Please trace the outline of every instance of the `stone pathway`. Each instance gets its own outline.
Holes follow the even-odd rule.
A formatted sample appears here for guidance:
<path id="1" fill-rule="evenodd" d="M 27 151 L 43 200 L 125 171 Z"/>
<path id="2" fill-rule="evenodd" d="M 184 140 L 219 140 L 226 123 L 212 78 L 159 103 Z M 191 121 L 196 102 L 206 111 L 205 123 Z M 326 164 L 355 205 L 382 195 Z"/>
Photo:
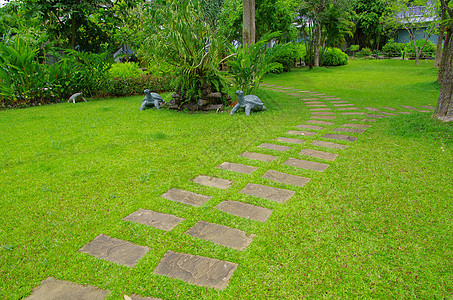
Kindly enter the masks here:
<path id="1" fill-rule="evenodd" d="M 329 152 L 343 150 L 353 142 L 371 126 L 362 122 L 374 122 L 378 119 L 410 112 L 391 107 L 376 108 L 372 107 L 359 108 L 343 99 L 313 91 L 304 91 L 295 88 L 263 84 L 263 86 L 278 90 L 292 90 L 285 93 L 300 97 L 301 103 L 311 112 L 311 118 L 302 124 L 294 124 L 295 128 L 304 130 L 289 130 L 284 134 L 298 137 L 278 137 L 274 141 L 290 145 L 282 145 L 265 141 L 256 147 L 256 151 L 271 151 L 280 154 L 297 147 L 299 157 L 291 157 L 283 162 L 278 160 L 279 156 L 247 151 L 237 155 L 246 159 L 277 163 L 288 167 L 288 173 L 291 168 L 307 170 L 306 172 L 324 172 L 341 154 Z M 312 179 L 269 169 L 261 176 L 269 185 L 252 183 L 258 177 L 253 174 L 260 168 L 233 162 L 224 162 L 216 168 L 249 176 L 249 182 L 238 192 L 244 195 L 244 202 L 227 200 L 220 202 L 215 209 L 237 217 L 264 223 L 271 217 L 274 210 L 264 207 L 267 200 L 283 205 L 295 195 L 294 187 L 305 187 Z M 189 284 L 208 287 L 220 290 L 227 288 L 230 280 L 239 266 L 237 263 L 225 261 L 214 258 L 176 252 L 168 249 L 152 273 L 184 281 Z M 99 233 L 93 240 L 87 242 L 79 251 L 84 255 L 88 255 L 133 269 L 148 252 L 149 248 Z M 194 239 L 202 240 L 238 251 L 243 251 L 252 244 L 255 235 L 236 228 L 233 223 L 229 226 L 199 220 L 184 233 Z M 85 286 L 52 278 L 48 278 L 39 285 L 27 299 L 104 299 L 110 292 L 89 285 Z M 124 217 L 123 220 L 170 232 L 184 220 L 178 216 L 144 209 L 140 209 Z M 172 188 L 160 196 L 167 200 L 198 208 L 210 201 L 213 197 L 176 188 Z M 204 175 L 198 175 L 192 181 L 197 184 L 220 190 L 227 190 L 235 183 L 230 180 Z M 422 112 L 435 110 L 433 106 L 423 105 L 420 109 L 411 106 L 401 105 L 405 110 Z M 358 123 L 341 123 L 336 120 L 338 115 L 341 119 L 349 117 L 349 121 Z M 131 294 L 130 299 L 158 299 Z M 253 197 L 256 203 L 263 203 L 263 206 L 247 203 L 248 197 Z M 284 184 L 285 188 L 273 187 L 273 183 Z M 310 97 L 304 97 L 299 94 L 306 94 Z"/>

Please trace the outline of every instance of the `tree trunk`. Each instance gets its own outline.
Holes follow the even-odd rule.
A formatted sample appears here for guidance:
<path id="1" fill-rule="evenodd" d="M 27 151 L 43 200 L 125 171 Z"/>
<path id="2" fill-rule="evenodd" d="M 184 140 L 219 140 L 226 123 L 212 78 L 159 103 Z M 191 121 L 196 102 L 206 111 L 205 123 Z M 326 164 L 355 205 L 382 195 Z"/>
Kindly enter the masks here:
<path id="1" fill-rule="evenodd" d="M 318 22 L 316 25 L 315 31 L 314 50 L 314 67 L 319 67 L 320 65 L 320 57 L 321 39 L 321 24 Z"/>
<path id="2" fill-rule="evenodd" d="M 437 43 L 435 60 L 434 65 L 435 68 L 439 68 L 441 62 L 442 52 L 442 47 L 444 35 L 444 26 L 440 26 L 439 30 L 438 39 Z"/>
<path id="3" fill-rule="evenodd" d="M 442 55 L 438 73 L 438 78 L 437 80 L 439 84 L 442 84 L 443 82 L 444 75 L 448 61 L 448 56 L 450 45 L 451 35 L 452 33 L 451 28 L 447 28 L 447 32 L 444 44 L 443 54 Z"/>
<path id="4" fill-rule="evenodd" d="M 449 47 L 447 52 L 444 48 L 444 55 L 442 56 L 447 56 L 446 60 L 445 71 L 444 76 L 442 81 L 442 85 L 435 113 L 436 117 L 440 120 L 447 122 L 453 121 L 453 73 L 452 69 L 453 51 L 453 47 Z M 452 41 L 449 41 L 450 46 Z"/>
<path id="5" fill-rule="evenodd" d="M 255 0 L 243 0 L 243 44 L 250 45 L 255 43 Z"/>

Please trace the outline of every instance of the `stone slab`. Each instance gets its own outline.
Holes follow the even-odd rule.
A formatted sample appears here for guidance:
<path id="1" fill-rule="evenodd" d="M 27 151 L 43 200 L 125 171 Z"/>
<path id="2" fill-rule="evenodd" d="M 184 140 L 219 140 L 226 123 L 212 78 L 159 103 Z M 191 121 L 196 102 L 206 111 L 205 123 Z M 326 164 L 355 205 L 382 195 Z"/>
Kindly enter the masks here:
<path id="1" fill-rule="evenodd" d="M 402 111 L 397 112 L 400 114 L 412 114 L 410 112 Z"/>
<path id="2" fill-rule="evenodd" d="M 340 155 L 338 154 L 337 154 L 321 151 L 310 149 L 302 149 L 302 150 L 299 154 L 313 157 L 327 160 L 332 161 L 333 161 Z"/>
<path id="3" fill-rule="evenodd" d="M 321 101 L 309 101 L 305 102 L 305 104 L 323 104 L 323 102 Z"/>
<path id="4" fill-rule="evenodd" d="M 306 185 L 310 180 L 309 178 L 288 174 L 272 170 L 268 170 L 262 177 L 273 181 L 287 184 L 302 187 Z"/>
<path id="5" fill-rule="evenodd" d="M 346 127 L 361 128 L 367 128 L 371 127 L 371 125 L 357 124 L 353 124 L 345 123 L 347 124 L 343 124 L 340 126 Z"/>
<path id="6" fill-rule="evenodd" d="M 309 112 L 313 115 L 333 115 L 336 113 L 332 112 Z"/>
<path id="7" fill-rule="evenodd" d="M 179 253 L 169 250 L 160 261 L 159 264 L 154 271 L 154 274 L 163 275 L 175 279 L 182 280 L 190 284 L 201 286 L 205 286 L 221 290 L 225 289 L 228 285 L 231 278 L 234 272 L 237 268 L 238 264 L 211 258 L 188 254 Z"/>
<path id="8" fill-rule="evenodd" d="M 318 98 L 301 98 L 300 100 L 304 101 L 308 101 L 319 100 Z"/>
<path id="9" fill-rule="evenodd" d="M 167 231 L 170 231 L 185 219 L 169 214 L 161 213 L 143 209 L 140 209 L 123 218 L 123 220 L 129 221 L 137 223 Z"/>
<path id="10" fill-rule="evenodd" d="M 327 98 L 323 98 L 326 100 L 340 100 L 343 98 L 333 97 L 334 98 L 329 97 Z"/>
<path id="11" fill-rule="evenodd" d="M 329 108 L 310 108 L 310 111 L 330 111 L 333 109 Z"/>
<path id="12" fill-rule="evenodd" d="M 343 112 L 340 114 L 345 115 L 366 115 L 366 113 L 362 112 Z"/>
<path id="13" fill-rule="evenodd" d="M 264 161 L 268 161 L 268 162 L 276 160 L 278 157 L 270 155 L 258 153 L 250 152 L 247 151 L 241 154 L 240 155 L 240 156 L 255 160 Z"/>
<path id="14" fill-rule="evenodd" d="M 24 299 L 29 300 L 46 300 L 59 299 L 64 300 L 68 299 L 71 300 L 80 299 L 99 300 L 103 300 L 110 292 L 106 290 L 102 290 L 90 285 L 85 286 L 66 281 L 58 280 L 50 277 L 43 281 L 42 281 L 40 285 L 33 290 L 32 294 Z"/>
<path id="15" fill-rule="evenodd" d="M 101 234 L 96 237 L 90 242 L 81 248 L 79 251 L 89 254 L 96 257 L 122 265 L 129 267 L 134 267 L 138 262 L 149 250 L 149 248 L 143 246 L 135 245 L 127 241 L 122 240 L 114 238 Z"/>
<path id="16" fill-rule="evenodd" d="M 395 116 L 398 114 L 386 112 L 381 111 L 378 113 L 390 116 Z"/>
<path id="17" fill-rule="evenodd" d="M 362 119 L 359 121 L 366 122 L 375 122 L 378 120 L 374 119 Z"/>
<path id="18" fill-rule="evenodd" d="M 325 125 L 333 125 L 336 123 L 326 121 L 314 120 L 307 120 L 306 123 L 314 124 Z"/>
<path id="19" fill-rule="evenodd" d="M 346 135 L 338 134 L 326 134 L 322 137 L 325 138 L 340 140 L 343 140 L 352 142 L 358 139 L 355 137 L 350 136 Z"/>
<path id="20" fill-rule="evenodd" d="M 331 120 L 336 119 L 336 116 L 313 116 L 310 118 L 315 119 L 322 119 Z"/>
<path id="21" fill-rule="evenodd" d="M 396 109 L 391 107 L 382 107 L 385 109 L 392 111 L 396 111 Z"/>
<path id="22" fill-rule="evenodd" d="M 377 112 L 381 111 L 377 108 L 371 107 L 364 107 L 364 109 L 371 111 Z"/>
<path id="23" fill-rule="evenodd" d="M 273 211 L 273 210 L 266 208 L 246 203 L 235 201 L 223 201 L 216 206 L 219 210 L 236 216 L 253 220 L 257 221 L 264 222 L 269 218 Z"/>
<path id="24" fill-rule="evenodd" d="M 325 127 L 313 125 L 308 125 L 303 124 L 295 126 L 299 128 L 309 129 L 316 130 L 320 130 L 325 129 Z"/>
<path id="25" fill-rule="evenodd" d="M 369 114 L 367 114 L 366 117 L 371 118 L 385 118 L 388 116 L 383 115 Z"/>
<path id="26" fill-rule="evenodd" d="M 233 183 L 233 181 L 228 180 L 209 176 L 201 175 L 200 175 L 193 179 L 193 182 L 203 185 L 217 188 L 222 189 L 226 189 L 230 187 Z"/>
<path id="27" fill-rule="evenodd" d="M 334 104 L 339 103 L 350 103 L 348 101 L 342 100 L 340 101 L 331 101 L 329 102 L 333 104 L 336 103 Z"/>
<path id="28" fill-rule="evenodd" d="M 139 295 L 135 294 L 129 296 L 131 300 L 163 300 L 159 298 L 149 297 L 143 297 Z M 124 298 L 125 300 L 127 299 L 125 298 Z"/>
<path id="29" fill-rule="evenodd" d="M 340 111 L 355 110 L 359 110 L 359 108 L 355 107 L 341 107 L 339 108 L 336 109 Z"/>
<path id="30" fill-rule="evenodd" d="M 275 140 L 282 142 L 297 144 L 301 144 L 305 142 L 304 140 L 297 139 L 293 138 L 279 137 Z"/>
<path id="31" fill-rule="evenodd" d="M 256 147 L 258 147 L 272 150 L 281 151 L 287 151 L 291 149 L 291 147 L 268 143 L 264 143 L 262 144 Z"/>
<path id="32" fill-rule="evenodd" d="M 199 207 L 210 200 L 212 197 L 194 193 L 193 192 L 172 188 L 162 195 L 163 198 L 173 201 L 178 202 L 185 204 L 194 206 Z"/>
<path id="33" fill-rule="evenodd" d="M 248 174 L 250 174 L 258 169 L 257 167 L 250 166 L 241 164 L 226 162 L 225 162 L 218 166 L 217 165 L 218 168 L 231 171 Z"/>
<path id="34" fill-rule="evenodd" d="M 317 134 L 316 132 L 302 131 L 297 131 L 291 130 L 286 133 L 288 134 L 298 135 L 307 136 L 313 136 Z"/>
<path id="35" fill-rule="evenodd" d="M 225 226 L 213 223 L 203 221 L 199 221 L 185 233 L 194 237 L 205 240 L 227 247 L 235 249 L 241 251 L 245 249 L 252 241 L 253 235 L 250 235 L 243 231 Z"/>
<path id="36" fill-rule="evenodd" d="M 342 150 L 346 148 L 347 146 L 348 145 L 344 145 L 330 142 L 320 141 L 315 140 L 310 144 L 317 146 L 331 148 L 336 149 L 340 149 Z"/>
<path id="37" fill-rule="evenodd" d="M 322 172 L 326 170 L 329 166 L 328 164 L 321 163 L 303 160 L 293 158 L 289 158 L 284 164 L 290 166 L 316 171 Z"/>
<path id="38" fill-rule="evenodd" d="M 290 199 L 296 192 L 288 190 L 272 187 L 256 184 L 248 183 L 244 189 L 240 191 L 241 193 L 251 195 L 256 197 L 273 201 L 283 203 Z"/>
<path id="39" fill-rule="evenodd" d="M 313 108 L 320 107 L 327 107 L 327 105 L 323 104 L 308 104 L 305 106 L 310 107 L 315 107 Z"/>
<path id="40" fill-rule="evenodd" d="M 414 110 L 418 110 L 416 108 L 412 106 L 402 105 L 400 106 L 406 109 Z"/>
<path id="41" fill-rule="evenodd" d="M 419 112 L 428 113 L 433 112 L 430 110 L 419 110 Z M 396 114 L 391 114 L 394 115 Z"/>
<path id="42" fill-rule="evenodd" d="M 358 133 L 362 134 L 366 129 L 353 128 L 336 128 L 332 129 L 332 131 L 337 132 L 341 132 L 354 133 Z"/>
<path id="43" fill-rule="evenodd" d="M 431 110 L 436 108 L 436 107 L 428 105 L 422 105 L 421 107 L 426 109 L 430 109 Z"/>
<path id="44" fill-rule="evenodd" d="M 337 107 L 346 107 L 353 106 L 356 104 L 335 104 L 332 106 Z"/>

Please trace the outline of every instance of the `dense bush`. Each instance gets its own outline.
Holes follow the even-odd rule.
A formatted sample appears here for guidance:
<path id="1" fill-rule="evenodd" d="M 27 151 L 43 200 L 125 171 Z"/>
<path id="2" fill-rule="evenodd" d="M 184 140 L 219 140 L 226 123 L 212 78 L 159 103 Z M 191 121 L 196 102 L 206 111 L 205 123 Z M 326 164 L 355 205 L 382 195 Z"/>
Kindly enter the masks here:
<path id="1" fill-rule="evenodd" d="M 272 47 L 268 49 L 268 54 L 273 55 L 274 59 L 273 61 L 281 64 L 281 67 L 278 67 L 273 70 L 272 69 L 272 73 L 290 72 L 292 67 L 294 66 L 294 62 L 305 56 L 306 51 L 304 45 L 299 43 L 289 43 L 285 44 L 277 44 Z"/>
<path id="2" fill-rule="evenodd" d="M 144 73 L 141 68 L 139 68 L 137 63 L 131 62 L 127 62 L 123 63 L 116 63 L 112 65 L 110 69 L 109 74 L 111 78 L 117 78 L 121 77 L 122 78 L 137 77 L 143 74 Z"/>
<path id="3" fill-rule="evenodd" d="M 327 48 L 322 57 L 322 60 L 321 65 L 326 66 L 337 66 L 346 65 L 348 62 L 348 55 L 339 49 L 337 48 Z"/>
<path id="4" fill-rule="evenodd" d="M 435 44 L 428 40 L 424 48 L 420 57 L 429 56 L 435 55 L 436 51 L 436 46 Z M 412 41 L 405 44 L 404 52 L 410 57 L 415 57 L 415 49 Z M 425 41 L 425 39 L 420 39 L 416 41 L 416 46 L 418 50 L 424 45 Z"/>
<path id="5" fill-rule="evenodd" d="M 396 43 L 392 41 L 387 43 L 383 46 L 382 51 L 386 53 L 390 56 L 392 57 L 396 57 L 401 56 L 401 54 L 404 50 L 406 46 L 406 44 L 404 43 Z"/>
<path id="6" fill-rule="evenodd" d="M 127 78 L 119 77 L 112 78 L 109 80 L 107 94 L 111 96 L 125 96 L 137 94 L 143 94 L 144 89 L 148 89 L 152 91 L 157 92 L 167 91 L 171 90 L 171 76 L 158 76 L 148 75 L 142 74 L 142 75 Z"/>
<path id="7" fill-rule="evenodd" d="M 356 57 L 360 58 L 365 57 L 371 56 L 372 54 L 372 50 L 368 48 L 362 48 L 356 55 Z"/>

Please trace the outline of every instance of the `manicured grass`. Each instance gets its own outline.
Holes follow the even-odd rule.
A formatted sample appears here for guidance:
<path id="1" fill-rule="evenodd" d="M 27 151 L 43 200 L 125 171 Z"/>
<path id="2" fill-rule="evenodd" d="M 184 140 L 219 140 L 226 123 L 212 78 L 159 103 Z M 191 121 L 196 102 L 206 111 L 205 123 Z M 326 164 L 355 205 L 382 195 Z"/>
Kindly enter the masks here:
<path id="1" fill-rule="evenodd" d="M 263 142 L 278 143 L 275 139 L 308 119 L 310 115 L 299 99 L 284 93 L 263 90 L 258 93 L 269 110 L 246 117 L 242 111 L 233 116 L 223 113 L 192 113 L 153 110 L 139 111 L 142 96 L 74 104 L 63 104 L 0 112 L 0 214 L 0 298 L 19 299 L 30 294 L 33 288 L 49 276 L 82 284 L 88 284 L 112 291 L 109 299 L 121 299 L 125 293 L 170 299 L 416 298 L 447 298 L 453 295 L 452 193 L 453 157 L 452 126 L 439 123 L 429 117 L 429 113 L 397 116 L 378 121 L 364 133 L 354 143 L 340 142 L 349 146 L 344 150 L 332 150 L 309 145 L 310 141 L 320 137 L 305 137 L 307 142 L 283 153 L 255 147 Z M 265 82 L 322 92 L 343 98 L 362 107 L 390 106 L 403 111 L 399 105 L 435 105 L 439 89 L 435 82 L 435 70 L 427 62 L 415 68 L 412 62 L 390 61 L 352 61 L 346 67 L 312 70 L 299 69 L 287 74 L 268 76 Z M 221 259 L 240 264 L 227 289 L 222 291 L 192 285 L 152 273 L 167 250 Z M 148 254 L 132 269 L 101 260 L 77 251 L 85 244 L 101 233 L 151 248 Z M 221 224 L 255 234 L 254 241 L 242 252 L 188 236 L 185 232 L 199 220 Z M 170 233 L 121 220 L 140 208 L 173 214 L 186 219 Z M 274 209 L 273 216 L 265 223 L 242 219 L 219 211 L 214 207 L 223 200 L 236 200 Z M 291 157 L 323 162 L 297 154 L 304 147 L 341 154 L 324 173 L 297 169 L 281 164 Z M 238 193 L 249 182 L 294 190 L 297 194 L 284 205 Z M 171 188 L 184 189 L 214 197 L 199 209 L 167 200 L 159 196 Z M 311 178 L 305 187 L 295 187 L 262 179 L 261 175 L 270 169 Z M 204 187 L 190 181 L 200 174 L 234 180 L 233 186 L 226 190 Z M 229 172 L 215 167 L 225 161 L 259 167 L 252 175 Z M 257 152 L 279 156 L 275 162 L 252 161 L 237 155 L 245 151 Z M 335 123 L 339 125 L 350 119 L 342 115 Z M 326 133 L 337 126 L 328 126 L 320 133 Z"/>

